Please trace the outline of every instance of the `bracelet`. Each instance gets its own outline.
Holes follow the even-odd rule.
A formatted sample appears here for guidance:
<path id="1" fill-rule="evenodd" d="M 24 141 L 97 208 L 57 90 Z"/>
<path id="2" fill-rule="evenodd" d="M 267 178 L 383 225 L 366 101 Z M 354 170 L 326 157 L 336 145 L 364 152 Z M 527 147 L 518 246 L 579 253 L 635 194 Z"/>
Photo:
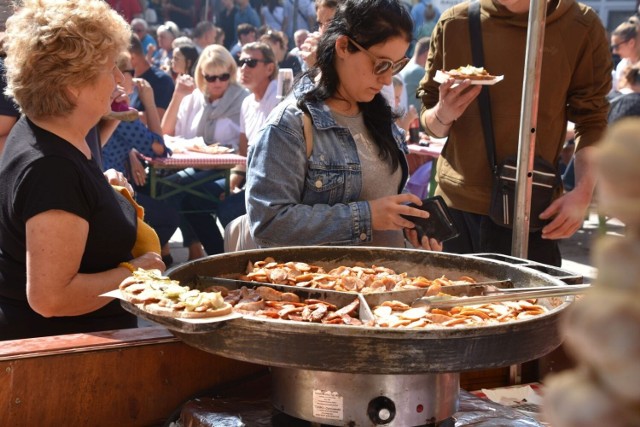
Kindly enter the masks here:
<path id="1" fill-rule="evenodd" d="M 122 262 L 118 264 L 118 267 L 127 269 L 128 270 L 132 273 L 133 273 L 139 269 L 132 264 L 128 262 Z"/>
<path id="2" fill-rule="evenodd" d="M 444 123 L 438 116 L 436 112 L 434 110 L 434 115 L 436 119 L 441 125 L 445 126 L 449 126 L 453 124 L 454 121 L 455 123 L 455 119 L 448 123 Z"/>

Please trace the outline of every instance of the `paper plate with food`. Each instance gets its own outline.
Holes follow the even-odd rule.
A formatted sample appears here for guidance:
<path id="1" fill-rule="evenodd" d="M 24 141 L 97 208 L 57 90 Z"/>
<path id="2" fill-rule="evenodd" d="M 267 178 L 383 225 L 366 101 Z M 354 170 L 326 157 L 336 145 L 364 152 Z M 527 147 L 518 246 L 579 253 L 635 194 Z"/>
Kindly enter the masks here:
<path id="1" fill-rule="evenodd" d="M 437 70 L 434 80 L 439 83 L 443 83 L 449 79 L 454 78 L 456 83 L 460 83 L 465 80 L 470 80 L 472 85 L 493 85 L 503 80 L 504 76 L 500 75 L 501 76 L 492 75 L 482 67 L 476 67 L 468 65 L 449 70 Z"/>
<path id="2" fill-rule="evenodd" d="M 205 292 L 180 285 L 178 281 L 162 276 L 159 270 L 147 270 L 137 269 L 132 276 L 124 280 L 119 287 L 120 295 L 116 295 L 117 291 L 108 293 L 104 296 L 116 296 L 135 305 L 140 309 L 150 314 L 181 319 L 227 319 L 232 312 L 232 306 L 224 300 L 220 292 Z"/>

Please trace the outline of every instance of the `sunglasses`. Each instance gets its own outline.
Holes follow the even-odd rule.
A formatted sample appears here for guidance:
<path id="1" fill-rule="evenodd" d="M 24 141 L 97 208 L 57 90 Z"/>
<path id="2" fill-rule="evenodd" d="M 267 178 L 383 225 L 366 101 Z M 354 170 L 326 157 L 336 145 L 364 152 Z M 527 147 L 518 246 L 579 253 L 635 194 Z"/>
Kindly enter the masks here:
<path id="1" fill-rule="evenodd" d="M 125 73 L 126 73 L 130 74 L 132 77 L 135 76 L 135 69 L 125 69 L 120 71 L 124 74 Z"/>
<path id="2" fill-rule="evenodd" d="M 373 63 L 373 73 L 377 75 L 381 75 L 385 73 L 389 70 L 391 70 L 393 75 L 394 75 L 401 71 L 406 65 L 410 60 L 407 56 L 395 62 L 391 61 L 390 59 L 380 58 L 376 56 L 363 47 L 353 40 L 351 38 L 347 37 L 350 43 L 354 45 L 357 49 L 369 56 Z"/>
<path id="3" fill-rule="evenodd" d="M 210 75 L 204 74 L 203 76 L 206 81 L 210 83 L 219 80 L 222 82 L 225 82 L 229 80 L 231 76 L 230 73 L 223 73 L 225 74 L 217 75 Z"/>
<path id="4" fill-rule="evenodd" d="M 268 63 L 270 63 L 270 61 L 262 60 L 251 58 L 244 58 L 246 59 L 242 59 L 238 60 L 238 65 L 241 69 L 244 65 L 246 65 L 250 68 L 255 68 L 259 62 Z"/>
<path id="5" fill-rule="evenodd" d="M 628 39 L 620 42 L 616 44 L 610 45 L 611 51 L 615 51 L 616 50 L 622 45 L 627 43 L 632 39 Z"/>

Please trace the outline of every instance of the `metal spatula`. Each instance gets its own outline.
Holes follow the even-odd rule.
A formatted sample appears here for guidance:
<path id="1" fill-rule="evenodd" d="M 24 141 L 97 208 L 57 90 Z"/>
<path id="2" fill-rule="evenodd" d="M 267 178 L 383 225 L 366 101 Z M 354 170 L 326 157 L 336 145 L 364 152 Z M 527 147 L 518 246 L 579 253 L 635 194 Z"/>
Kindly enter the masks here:
<path id="1" fill-rule="evenodd" d="M 477 305 L 491 303 L 507 301 L 516 301 L 525 299 L 553 297 L 584 294 L 592 285 L 571 285 L 569 286 L 560 286 L 542 289 L 533 288 L 532 290 L 510 291 L 503 293 L 484 296 L 469 297 L 463 298 L 446 298 L 437 296 L 433 297 L 424 297 L 416 299 L 411 305 L 413 307 L 424 307 L 428 310 L 434 308 L 449 308 L 459 306 Z"/>

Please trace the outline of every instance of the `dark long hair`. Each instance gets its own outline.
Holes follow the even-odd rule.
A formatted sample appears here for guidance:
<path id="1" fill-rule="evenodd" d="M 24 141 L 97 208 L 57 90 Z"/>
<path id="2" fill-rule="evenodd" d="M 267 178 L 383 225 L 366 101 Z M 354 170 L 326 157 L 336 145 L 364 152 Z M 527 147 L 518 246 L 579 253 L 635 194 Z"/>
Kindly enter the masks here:
<path id="1" fill-rule="evenodd" d="M 320 82 L 299 100 L 298 104 L 301 109 L 306 109 L 303 102 L 314 102 L 323 101 L 331 97 L 337 90 L 340 80 L 335 67 L 335 44 L 338 37 L 346 35 L 365 48 L 381 43 L 393 37 L 404 37 L 408 43 L 412 40 L 413 24 L 407 9 L 397 0 L 346 0 L 339 7 L 318 44 L 316 66 L 308 73 L 321 72 Z M 392 123 L 397 118 L 382 95 L 378 92 L 370 102 L 359 102 L 358 105 L 363 114 L 364 123 L 380 150 L 380 159 L 391 159 L 393 171 L 399 167 L 396 145 L 392 133 Z M 349 42 L 348 49 L 353 52 L 358 49 Z"/>
<path id="2" fill-rule="evenodd" d="M 186 63 L 186 71 L 189 75 L 193 77 L 198 60 L 199 56 L 199 51 L 194 47 L 196 46 L 184 45 L 178 48 L 180 52 L 184 55 Z"/>

